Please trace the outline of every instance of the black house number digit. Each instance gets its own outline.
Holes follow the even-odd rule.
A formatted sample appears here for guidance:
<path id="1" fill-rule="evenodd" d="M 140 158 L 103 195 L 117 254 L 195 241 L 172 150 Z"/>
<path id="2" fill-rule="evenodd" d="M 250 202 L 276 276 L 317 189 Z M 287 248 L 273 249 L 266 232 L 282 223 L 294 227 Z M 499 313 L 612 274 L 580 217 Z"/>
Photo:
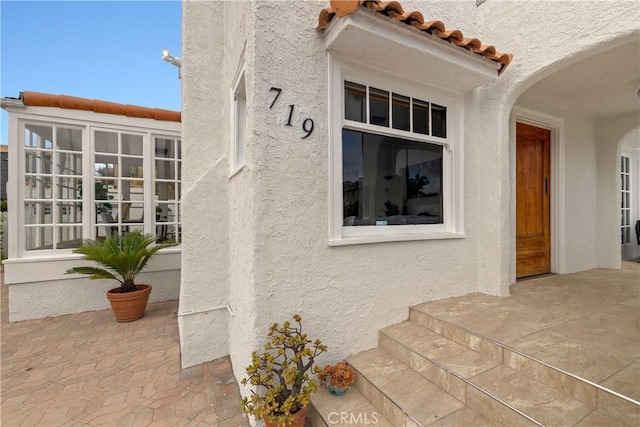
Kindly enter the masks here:
<path id="1" fill-rule="evenodd" d="M 302 123 L 302 129 L 306 134 L 300 138 L 305 139 L 309 137 L 313 133 L 314 129 L 314 121 L 310 118 L 305 118 Z M 276 94 L 274 98 L 269 107 L 271 110 L 275 104 L 282 93 L 282 89 L 277 87 L 271 87 L 268 92 L 273 92 Z M 292 126 L 293 115 L 295 107 L 295 104 L 289 104 L 289 112 L 287 120 L 284 126 Z"/>

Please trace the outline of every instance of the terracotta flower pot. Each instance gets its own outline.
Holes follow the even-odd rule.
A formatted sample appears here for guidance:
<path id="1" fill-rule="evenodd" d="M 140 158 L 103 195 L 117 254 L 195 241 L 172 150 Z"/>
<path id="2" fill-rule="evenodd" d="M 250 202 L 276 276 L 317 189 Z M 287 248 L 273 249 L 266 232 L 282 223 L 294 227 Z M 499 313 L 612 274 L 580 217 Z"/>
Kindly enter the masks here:
<path id="1" fill-rule="evenodd" d="M 304 427 L 307 410 L 308 405 L 299 410 L 294 416 L 293 422 L 289 424 L 286 424 L 286 427 Z M 270 421 L 265 418 L 265 427 L 279 427 L 278 421 Z"/>
<path id="2" fill-rule="evenodd" d="M 121 287 L 111 289 L 107 293 L 107 297 L 109 300 L 115 317 L 118 322 L 129 322 L 137 320 L 144 317 L 147 302 L 153 286 L 147 285 L 136 285 L 137 291 L 125 293 L 121 293 Z"/>

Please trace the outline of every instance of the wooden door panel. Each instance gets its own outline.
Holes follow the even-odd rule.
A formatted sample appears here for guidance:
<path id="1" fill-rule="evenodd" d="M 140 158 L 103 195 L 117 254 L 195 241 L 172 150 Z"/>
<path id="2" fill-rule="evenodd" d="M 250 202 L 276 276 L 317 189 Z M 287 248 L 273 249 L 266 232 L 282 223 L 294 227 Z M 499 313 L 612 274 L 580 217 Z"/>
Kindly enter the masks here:
<path id="1" fill-rule="evenodd" d="M 516 277 L 522 277 L 550 272 L 550 196 L 549 187 L 550 157 L 550 131 L 528 125 L 517 123 L 516 130 Z"/>

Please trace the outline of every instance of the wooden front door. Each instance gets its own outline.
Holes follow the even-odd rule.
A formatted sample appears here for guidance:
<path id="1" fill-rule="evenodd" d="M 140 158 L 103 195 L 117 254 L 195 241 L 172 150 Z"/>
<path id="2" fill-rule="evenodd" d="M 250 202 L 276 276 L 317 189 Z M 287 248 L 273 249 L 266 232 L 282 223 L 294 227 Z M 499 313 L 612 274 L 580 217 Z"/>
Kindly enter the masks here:
<path id="1" fill-rule="evenodd" d="M 521 123 L 516 123 L 516 274 L 518 278 L 550 272 L 550 131 Z"/>

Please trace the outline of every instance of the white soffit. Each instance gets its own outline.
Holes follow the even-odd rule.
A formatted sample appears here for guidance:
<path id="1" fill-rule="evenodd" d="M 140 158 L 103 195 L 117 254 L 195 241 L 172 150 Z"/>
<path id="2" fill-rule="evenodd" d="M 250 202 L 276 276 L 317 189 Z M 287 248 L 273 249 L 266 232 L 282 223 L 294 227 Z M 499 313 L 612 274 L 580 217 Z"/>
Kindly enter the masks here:
<path id="1" fill-rule="evenodd" d="M 325 30 L 325 49 L 341 53 L 348 57 L 426 84 L 457 92 L 466 92 L 496 80 L 498 76 L 499 64 L 474 53 L 433 36 L 386 17 L 362 9 L 347 16 L 333 20 Z"/>

